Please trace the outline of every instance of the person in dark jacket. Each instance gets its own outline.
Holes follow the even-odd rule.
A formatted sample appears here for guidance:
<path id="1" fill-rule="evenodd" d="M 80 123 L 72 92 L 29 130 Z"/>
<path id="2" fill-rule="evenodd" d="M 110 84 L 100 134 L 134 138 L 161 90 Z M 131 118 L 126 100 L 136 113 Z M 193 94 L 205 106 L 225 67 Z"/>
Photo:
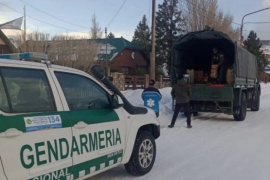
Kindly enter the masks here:
<path id="1" fill-rule="evenodd" d="M 152 78 L 149 82 L 149 86 L 143 91 L 141 96 L 144 102 L 144 106 L 148 107 L 154 110 L 156 114 L 157 118 L 159 115 L 159 101 L 161 100 L 162 96 L 160 92 L 155 86 L 155 82 Z"/>
<path id="2" fill-rule="evenodd" d="M 212 64 L 219 66 L 217 68 L 217 83 L 225 83 L 225 78 L 228 67 L 227 66 L 223 52 L 219 51 L 217 48 L 213 48 Z"/>
<path id="3" fill-rule="evenodd" d="M 185 114 L 187 119 L 187 127 L 189 128 L 193 127 L 191 126 L 190 103 L 190 95 L 191 95 L 189 86 L 188 85 L 185 81 L 184 78 L 179 78 L 177 81 L 177 83 L 173 85 L 171 93 L 172 97 L 175 98 L 176 103 L 175 106 L 174 113 L 171 122 L 171 124 L 167 127 L 172 128 L 173 128 L 175 124 L 175 122 L 180 111 L 183 108 Z"/>

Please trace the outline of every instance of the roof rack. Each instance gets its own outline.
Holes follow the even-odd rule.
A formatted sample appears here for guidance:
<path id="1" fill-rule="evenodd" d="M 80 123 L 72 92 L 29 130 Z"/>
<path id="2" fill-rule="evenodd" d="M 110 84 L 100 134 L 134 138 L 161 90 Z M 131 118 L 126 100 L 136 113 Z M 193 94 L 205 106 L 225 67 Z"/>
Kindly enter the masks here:
<path id="1" fill-rule="evenodd" d="M 0 54 L 0 58 L 8 59 L 19 60 L 30 61 L 34 61 L 47 60 L 48 58 L 48 56 L 47 55 L 43 53 L 33 52 L 23 52 L 25 53 L 20 53 L 4 54 Z"/>

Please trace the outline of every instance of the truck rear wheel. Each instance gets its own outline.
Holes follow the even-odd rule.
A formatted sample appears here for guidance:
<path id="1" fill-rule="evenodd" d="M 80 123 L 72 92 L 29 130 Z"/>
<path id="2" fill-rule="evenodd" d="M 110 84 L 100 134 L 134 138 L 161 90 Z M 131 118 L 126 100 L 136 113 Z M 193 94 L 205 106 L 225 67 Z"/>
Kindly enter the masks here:
<path id="1" fill-rule="evenodd" d="M 136 176 L 140 176 L 145 174 L 149 172 L 152 168 L 155 161 L 156 153 L 156 146 L 154 138 L 150 132 L 144 131 L 139 133 L 136 139 L 131 157 L 129 161 L 125 166 L 126 169 L 129 174 Z"/>
<path id="2" fill-rule="evenodd" d="M 241 100 L 241 106 L 236 108 L 234 111 L 234 114 L 233 115 L 235 120 L 238 121 L 243 121 L 245 119 L 246 115 L 247 103 L 246 94 L 244 93 L 242 93 Z"/>
<path id="3" fill-rule="evenodd" d="M 254 111 L 258 111 L 260 107 L 260 95 L 257 89 L 255 92 L 255 98 L 252 104 L 251 110 Z"/>

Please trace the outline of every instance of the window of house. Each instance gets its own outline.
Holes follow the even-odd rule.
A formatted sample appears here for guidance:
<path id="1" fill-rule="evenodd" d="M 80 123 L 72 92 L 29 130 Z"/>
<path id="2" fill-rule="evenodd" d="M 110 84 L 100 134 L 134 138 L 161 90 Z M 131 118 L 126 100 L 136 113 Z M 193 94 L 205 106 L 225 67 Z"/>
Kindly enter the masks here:
<path id="1" fill-rule="evenodd" d="M 110 108 L 110 104 L 108 94 L 103 88 L 90 79 L 86 78 L 86 77 L 74 74 L 59 72 L 55 72 L 57 78 L 63 91 L 68 104 L 70 110 L 78 110 L 95 109 Z"/>

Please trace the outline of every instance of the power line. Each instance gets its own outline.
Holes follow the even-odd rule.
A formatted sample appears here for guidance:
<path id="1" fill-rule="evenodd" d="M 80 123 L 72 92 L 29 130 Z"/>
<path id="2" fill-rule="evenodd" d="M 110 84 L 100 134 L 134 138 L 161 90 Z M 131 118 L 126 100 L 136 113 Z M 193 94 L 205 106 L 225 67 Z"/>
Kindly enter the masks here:
<path id="1" fill-rule="evenodd" d="M 119 9 L 118 9 L 116 13 L 113 17 L 109 22 L 107 26 L 108 28 L 110 26 L 113 21 L 120 11 L 124 5 L 126 1 L 127 0 L 124 0 L 122 4 Z"/>
<path id="2" fill-rule="evenodd" d="M 54 25 L 45 21 L 37 19 L 31 16 L 27 15 L 26 16 L 34 20 L 47 24 L 51 26 L 66 30 L 67 30 L 80 33 L 87 33 L 85 32 L 81 32 L 74 30 L 73 30 L 66 28 Z M 21 12 L 17 10 L 12 8 L 1 2 L 0 3 L 1 4 L 14 11 L 23 15 L 24 13 Z"/>
<path id="3" fill-rule="evenodd" d="M 35 20 L 49 25 L 55 27 L 62 29 L 71 31 L 76 32 L 83 33 L 87 33 L 85 32 L 81 32 L 74 30 L 68 29 L 63 27 L 57 26 L 47 22 L 40 20 L 37 19 L 28 15 L 27 16 L 27 17 L 31 17 L 30 18 Z"/>
<path id="4" fill-rule="evenodd" d="M 75 24 L 59 18 L 44 11 L 37 8 L 26 2 L 22 0 L 19 0 L 22 2 L 26 4 L 34 9 L 36 9 L 38 11 L 43 13 L 56 19 L 69 24 L 80 27 L 85 29 L 89 29 L 87 30 L 91 29 L 80 25 Z"/>

